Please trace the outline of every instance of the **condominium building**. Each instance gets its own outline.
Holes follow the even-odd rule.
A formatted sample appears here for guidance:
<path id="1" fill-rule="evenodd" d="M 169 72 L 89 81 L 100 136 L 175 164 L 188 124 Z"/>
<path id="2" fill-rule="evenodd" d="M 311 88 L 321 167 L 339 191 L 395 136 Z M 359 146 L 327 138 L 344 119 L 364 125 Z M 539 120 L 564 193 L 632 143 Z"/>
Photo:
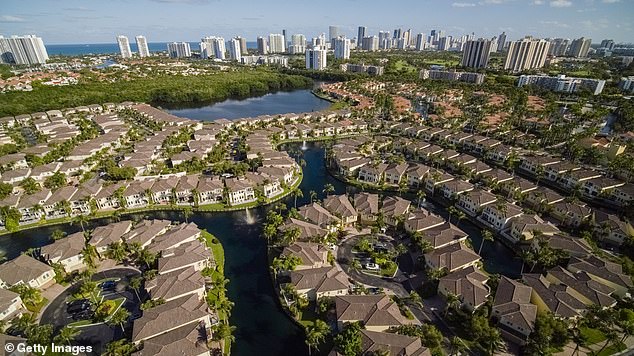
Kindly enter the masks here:
<path id="1" fill-rule="evenodd" d="M 214 58 L 224 60 L 226 51 L 225 42 L 224 38 L 220 37 L 209 36 L 201 39 L 200 48 L 201 52 L 201 56 L 203 59 Z"/>
<path id="2" fill-rule="evenodd" d="M 0 36 L 0 63 L 23 65 L 45 64 L 48 59 L 47 51 L 41 38 L 34 35 L 29 35 L 25 36 L 14 36 L 7 38 Z"/>
<path id="3" fill-rule="evenodd" d="M 447 36 L 445 37 L 440 37 L 438 40 L 438 44 L 437 49 L 441 51 L 445 51 L 449 49 L 450 47 L 451 40 L 451 36 Z"/>
<path id="4" fill-rule="evenodd" d="M 329 26 L 329 40 L 331 40 L 335 39 L 339 37 L 339 28 L 336 26 Z"/>
<path id="5" fill-rule="evenodd" d="M 306 69 L 322 70 L 326 68 L 327 63 L 326 62 L 327 54 L 327 50 L 322 47 L 318 47 L 306 50 L 305 58 L 306 62 Z"/>
<path id="6" fill-rule="evenodd" d="M 463 55 L 461 63 L 461 66 L 465 67 L 476 68 L 485 68 L 488 64 L 492 43 L 490 40 L 482 39 L 476 40 L 469 40 L 465 43 L 463 51 Z"/>
<path id="7" fill-rule="evenodd" d="M 382 49 L 388 49 L 392 48 L 392 38 L 390 37 L 390 33 L 386 31 L 380 31 L 379 33 L 378 40 L 379 48 Z"/>
<path id="8" fill-rule="evenodd" d="M 498 36 L 497 41 L 497 52 L 501 52 L 504 50 L 506 42 L 506 36 L 505 32 L 503 32 Z"/>
<path id="9" fill-rule="evenodd" d="M 485 75 L 480 73 L 466 72 L 461 72 L 442 70 L 431 70 L 423 69 L 420 73 L 420 78 L 423 79 L 440 80 L 459 81 L 477 84 L 482 84 L 484 81 Z"/>
<path id="10" fill-rule="evenodd" d="M 350 40 L 344 37 L 339 37 L 335 39 L 334 40 L 334 57 L 337 59 L 349 59 L 350 57 Z"/>
<path id="11" fill-rule="evenodd" d="M 551 40 L 550 39 L 550 44 L 548 54 L 552 56 L 564 56 L 568 52 L 570 44 L 570 40 L 568 39 L 560 38 L 556 38 Z"/>
<path id="12" fill-rule="evenodd" d="M 286 52 L 286 49 L 285 36 L 281 34 L 270 34 L 268 44 L 269 42 L 269 52 L 272 53 L 282 53 Z"/>
<path id="13" fill-rule="evenodd" d="M 504 69 L 518 72 L 543 67 L 547 56 L 550 42 L 542 39 L 535 39 L 529 36 L 519 40 L 510 42 L 508 51 L 504 66 Z"/>
<path id="14" fill-rule="evenodd" d="M 415 47 L 417 51 L 421 51 L 424 50 L 425 46 L 425 36 L 423 33 L 419 33 L 416 38 L 416 47 Z"/>
<path id="15" fill-rule="evenodd" d="M 581 37 L 581 38 L 573 40 L 570 46 L 570 55 L 577 58 L 582 58 L 587 57 L 591 44 L 592 39 L 588 38 Z"/>
<path id="16" fill-rule="evenodd" d="M 234 60 L 240 62 L 241 60 L 241 50 L 240 39 L 236 38 L 232 38 L 228 43 L 229 55 L 231 60 Z"/>
<path id="17" fill-rule="evenodd" d="M 384 68 L 383 66 L 366 65 L 362 64 L 355 64 L 347 63 L 340 65 L 340 69 L 345 72 L 362 73 L 366 73 L 372 75 L 379 76 L 383 74 Z"/>
<path id="18" fill-rule="evenodd" d="M 168 43 L 168 52 L 170 57 L 173 58 L 184 58 L 191 57 L 191 51 L 190 44 L 186 42 L 171 42 L 173 43 Z"/>
<path id="19" fill-rule="evenodd" d="M 276 65 L 284 67 L 288 67 L 288 57 L 276 55 L 270 56 L 258 55 L 260 56 L 242 56 L 241 61 L 242 64 L 251 65 L 262 65 L 267 64 L 272 65 Z"/>
<path id="20" fill-rule="evenodd" d="M 126 36 L 121 35 L 117 36 L 117 42 L 120 50 L 120 54 L 122 58 L 131 58 L 132 54 L 128 37 Z"/>
<path id="21" fill-rule="evenodd" d="M 146 57 L 150 56 L 149 47 L 148 49 L 147 39 L 143 36 L 138 34 L 135 38 L 140 57 Z"/>
<path id="22" fill-rule="evenodd" d="M 240 45 L 240 49 L 241 55 L 245 55 L 248 53 L 247 42 L 246 38 L 239 36 L 237 36 L 234 38 L 238 40 Z"/>
<path id="23" fill-rule="evenodd" d="M 629 76 L 627 77 L 622 77 L 620 82 L 619 83 L 619 88 L 624 91 L 627 91 L 634 92 L 634 76 Z"/>
<path id="24" fill-rule="evenodd" d="M 291 44 L 289 50 L 290 54 L 296 54 L 305 53 L 306 47 L 306 39 L 304 35 L 302 34 L 293 34 L 291 37 Z"/>
<path id="25" fill-rule="evenodd" d="M 588 90 L 595 95 L 601 94 L 606 82 L 605 80 L 584 78 L 567 77 L 564 75 L 555 76 L 535 75 L 523 75 L 519 77 L 518 86 L 519 87 L 526 85 L 533 85 L 550 90 L 558 92 L 574 93 L 583 89 Z"/>
<path id="26" fill-rule="evenodd" d="M 611 51 L 612 50 L 614 49 L 615 45 L 615 44 L 614 40 L 609 39 L 605 39 L 601 41 L 600 48 L 604 48 Z"/>
<path id="27" fill-rule="evenodd" d="M 358 28 L 357 43 L 357 47 L 361 48 L 362 46 L 362 41 L 365 36 L 366 38 L 367 27 L 363 26 L 359 26 Z"/>
<path id="28" fill-rule="evenodd" d="M 257 39 L 257 43 L 258 53 L 263 54 L 267 54 L 268 52 L 268 48 L 267 39 L 263 37 L 258 37 Z"/>
<path id="29" fill-rule="evenodd" d="M 379 38 L 376 36 L 371 36 L 369 37 L 364 37 L 362 41 L 362 49 L 368 51 L 375 51 L 379 49 Z"/>

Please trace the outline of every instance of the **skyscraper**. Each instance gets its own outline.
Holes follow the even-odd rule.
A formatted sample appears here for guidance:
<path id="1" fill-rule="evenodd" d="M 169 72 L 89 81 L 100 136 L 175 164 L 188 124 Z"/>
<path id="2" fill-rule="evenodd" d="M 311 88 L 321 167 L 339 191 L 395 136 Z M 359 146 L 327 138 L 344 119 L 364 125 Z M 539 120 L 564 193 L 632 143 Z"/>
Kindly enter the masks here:
<path id="1" fill-rule="evenodd" d="M 505 46 L 506 40 L 506 36 L 505 32 L 502 32 L 499 36 L 497 40 L 497 52 L 499 52 L 503 51 Z"/>
<path id="2" fill-rule="evenodd" d="M 122 35 L 118 35 L 117 38 L 118 45 L 120 50 L 120 54 L 122 58 L 130 58 L 132 57 L 132 53 L 130 47 L 129 41 L 127 37 Z"/>
<path id="3" fill-rule="evenodd" d="M 402 29 L 398 28 L 399 29 L 395 29 L 393 33 L 393 37 L 394 39 L 398 39 L 402 37 Z"/>
<path id="4" fill-rule="evenodd" d="M 189 43 L 185 42 L 171 42 L 173 43 L 168 43 L 168 52 L 170 57 L 173 58 L 182 58 L 191 57 L 191 49 Z"/>
<path id="5" fill-rule="evenodd" d="M 337 38 L 338 36 L 339 38 L 339 28 L 336 26 L 329 26 L 329 40 L 332 40 Z"/>
<path id="6" fill-rule="evenodd" d="M 13 36 L 9 38 L 0 37 L 0 63 L 23 65 L 44 64 L 49 58 L 45 47 L 41 38 L 34 35 L 28 35 L 26 36 Z"/>
<path id="7" fill-rule="evenodd" d="M 476 68 L 484 68 L 488 65 L 489 57 L 491 50 L 492 43 L 490 40 L 482 39 L 476 40 L 469 40 L 465 42 L 463 55 L 462 59 L 461 66 L 465 67 Z"/>
<path id="8" fill-rule="evenodd" d="M 364 26 L 360 26 L 358 27 L 357 46 L 361 48 L 363 39 L 366 35 L 367 29 L 368 28 Z"/>
<path id="9" fill-rule="evenodd" d="M 306 39 L 304 35 L 302 34 L 293 34 L 291 37 L 291 44 L 289 50 L 290 54 L 298 54 L 305 53 L 306 47 Z"/>
<path id="10" fill-rule="evenodd" d="M 146 57 L 150 56 L 150 54 L 146 38 L 141 35 L 139 35 L 135 37 L 135 38 L 140 57 Z"/>
<path id="11" fill-rule="evenodd" d="M 569 39 L 560 38 L 556 38 L 551 40 L 550 41 L 549 51 L 548 54 L 554 56 L 565 56 L 568 51 L 570 43 Z"/>
<path id="12" fill-rule="evenodd" d="M 201 57 L 205 59 L 210 58 L 225 59 L 225 51 L 226 53 L 225 40 L 221 37 L 209 36 L 201 39 L 200 47 L 201 49 Z"/>
<path id="13" fill-rule="evenodd" d="M 416 50 L 418 51 L 420 51 L 424 50 L 425 42 L 425 36 L 423 33 L 419 33 L 416 38 Z"/>
<path id="14" fill-rule="evenodd" d="M 367 37 L 364 37 L 362 41 L 362 49 L 364 50 L 371 51 L 375 51 L 379 49 L 379 40 L 377 36 L 371 36 Z"/>
<path id="15" fill-rule="evenodd" d="M 236 36 L 235 39 L 239 40 L 240 46 L 241 55 L 246 55 L 248 52 L 247 46 L 247 42 L 246 38 L 240 36 Z"/>
<path id="16" fill-rule="evenodd" d="M 444 36 L 438 38 L 438 44 L 437 49 L 441 51 L 445 51 L 448 50 L 451 42 L 451 38 L 450 36 L 446 37 Z"/>
<path id="17" fill-rule="evenodd" d="M 240 39 L 238 38 L 232 38 L 228 43 L 229 55 L 231 60 L 234 60 L 240 62 L 242 57 L 241 52 L 241 48 Z"/>
<path id="18" fill-rule="evenodd" d="M 381 49 L 390 49 L 392 44 L 392 40 L 390 37 L 390 33 L 387 31 L 381 31 L 379 32 L 378 43 L 378 47 Z"/>
<path id="19" fill-rule="evenodd" d="M 348 39 L 344 37 L 339 37 L 334 40 L 334 57 L 337 59 L 349 59 L 350 57 L 350 39 Z"/>
<path id="20" fill-rule="evenodd" d="M 574 57 L 580 58 L 587 57 L 590 47 L 591 43 L 591 39 L 582 37 L 581 38 L 573 40 L 570 46 L 570 55 Z"/>
<path id="21" fill-rule="evenodd" d="M 280 34 L 270 34 L 269 37 L 269 52 L 272 53 L 282 53 L 286 52 L 286 48 L 285 39 L 284 35 Z"/>
<path id="22" fill-rule="evenodd" d="M 504 66 L 504 69 L 518 72 L 543 67 L 548 53 L 550 43 L 548 41 L 541 39 L 535 39 L 529 36 L 523 39 L 509 42 L 509 47 Z"/>
<path id="23" fill-rule="evenodd" d="M 613 50 L 615 44 L 614 40 L 610 39 L 603 39 L 600 45 L 601 48 L 605 48 L 609 50 Z"/>
<path id="24" fill-rule="evenodd" d="M 318 47 L 311 49 L 306 50 L 305 58 L 306 62 L 306 69 L 322 70 L 326 68 L 327 51 L 323 46 L 318 46 Z"/>
<path id="25" fill-rule="evenodd" d="M 262 54 L 263 55 L 268 54 L 268 50 L 267 39 L 263 37 L 258 37 L 257 39 L 257 43 L 258 53 Z"/>

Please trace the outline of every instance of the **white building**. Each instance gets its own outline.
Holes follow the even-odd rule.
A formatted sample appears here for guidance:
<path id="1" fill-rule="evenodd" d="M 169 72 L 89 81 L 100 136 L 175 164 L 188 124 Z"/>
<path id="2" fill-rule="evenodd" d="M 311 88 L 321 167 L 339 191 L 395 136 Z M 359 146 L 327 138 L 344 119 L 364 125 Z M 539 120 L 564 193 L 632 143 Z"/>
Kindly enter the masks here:
<path id="1" fill-rule="evenodd" d="M 416 49 L 417 51 L 421 51 L 425 49 L 426 39 L 424 34 L 423 33 L 419 33 L 416 38 Z"/>
<path id="2" fill-rule="evenodd" d="M 589 90 L 594 95 L 600 94 L 604 88 L 606 81 L 598 79 L 584 78 L 567 77 L 564 75 L 555 76 L 535 75 L 523 75 L 519 77 L 518 86 L 519 87 L 526 85 L 533 85 L 554 91 L 559 92 L 573 93 L 583 89 Z"/>
<path id="3" fill-rule="evenodd" d="M 173 43 L 168 43 L 168 52 L 170 57 L 173 58 L 184 58 L 191 57 L 191 49 L 189 43 L 185 42 L 171 42 Z"/>
<path id="4" fill-rule="evenodd" d="M 526 70 L 534 69 L 543 67 L 549 50 L 550 42 L 542 39 L 535 39 L 529 36 L 517 41 L 513 41 L 509 43 L 509 48 L 505 62 L 504 67 L 505 70 L 510 70 L 514 72 L 520 72 Z"/>
<path id="5" fill-rule="evenodd" d="M 201 56 L 203 59 L 214 58 L 224 60 L 226 51 L 224 38 L 211 36 L 212 37 L 205 37 L 201 39 L 200 48 L 201 52 Z M 239 49 L 239 43 L 238 46 Z"/>
<path id="6" fill-rule="evenodd" d="M 464 46 L 463 55 L 462 59 L 461 66 L 465 67 L 476 68 L 483 68 L 487 67 L 492 46 L 492 42 L 490 40 L 482 39 L 472 40 L 466 41 Z"/>
<path id="7" fill-rule="evenodd" d="M 132 57 L 132 53 L 130 47 L 129 40 L 126 36 L 120 35 L 117 38 L 118 45 L 120 50 L 120 54 L 122 58 L 130 58 Z"/>
<path id="8" fill-rule="evenodd" d="M 314 49 L 310 49 L 306 50 L 306 69 L 322 70 L 326 68 L 327 62 L 326 64 L 327 56 L 327 50 L 322 48 L 318 47 Z"/>
<path id="9" fill-rule="evenodd" d="M 258 53 L 263 55 L 268 54 L 268 46 L 267 39 L 263 37 L 258 37 L 257 39 L 257 43 Z"/>
<path id="10" fill-rule="evenodd" d="M 148 47 L 147 40 L 145 36 L 139 35 L 135 37 L 140 57 L 146 57 L 150 56 L 149 48 Z"/>
<path id="11" fill-rule="evenodd" d="M 230 60 L 234 60 L 240 62 L 241 60 L 241 47 L 240 40 L 236 38 L 232 38 L 228 43 Z"/>
<path id="12" fill-rule="evenodd" d="M 335 39 L 334 40 L 334 57 L 337 59 L 349 59 L 350 57 L 350 40 L 344 37 L 339 37 Z"/>
<path id="13" fill-rule="evenodd" d="M 286 46 L 285 39 L 284 35 L 280 34 L 270 34 L 269 37 L 269 52 L 272 53 L 282 53 L 286 52 Z"/>
<path id="14" fill-rule="evenodd" d="M 9 38 L 0 37 L 0 63 L 5 63 L 23 65 L 44 64 L 49 58 L 45 47 L 41 38 L 34 35 L 29 35 L 25 36 L 13 36 Z"/>
<path id="15" fill-rule="evenodd" d="M 291 37 L 291 45 L 288 51 L 292 54 L 296 54 L 305 53 L 306 47 L 306 39 L 304 35 L 302 34 L 293 34 Z"/>
<path id="16" fill-rule="evenodd" d="M 379 48 L 379 38 L 376 36 L 370 36 L 368 37 L 364 37 L 362 40 L 362 49 L 368 51 L 377 51 Z"/>

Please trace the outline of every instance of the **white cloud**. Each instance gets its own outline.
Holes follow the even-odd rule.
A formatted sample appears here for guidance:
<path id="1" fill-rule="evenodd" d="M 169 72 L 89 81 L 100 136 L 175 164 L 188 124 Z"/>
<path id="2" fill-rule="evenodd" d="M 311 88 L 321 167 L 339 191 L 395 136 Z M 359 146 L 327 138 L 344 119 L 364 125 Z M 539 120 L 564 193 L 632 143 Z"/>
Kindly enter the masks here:
<path id="1" fill-rule="evenodd" d="M 570 27 L 568 24 L 557 21 L 552 20 L 550 21 L 540 21 L 541 24 L 545 26 L 555 27 L 562 28 L 568 28 Z"/>
<path id="2" fill-rule="evenodd" d="M 23 22 L 25 21 L 23 18 L 15 16 L 9 15 L 3 15 L 1 16 L 0 17 L 0 22 L 9 23 Z"/>
<path id="3" fill-rule="evenodd" d="M 451 6 L 453 7 L 460 8 L 471 7 L 475 7 L 476 5 L 477 4 L 473 3 L 457 2 L 453 2 Z"/>
<path id="4" fill-rule="evenodd" d="M 552 7 L 563 8 L 572 6 L 572 1 L 566 0 L 555 0 L 550 2 L 550 6 Z"/>
<path id="5" fill-rule="evenodd" d="M 617 3 L 621 1 L 619 0 L 604 0 L 601 2 L 606 3 Z"/>
<path id="6" fill-rule="evenodd" d="M 544 1 L 542 0 L 535 0 L 531 2 L 531 5 L 543 5 L 544 3 Z"/>

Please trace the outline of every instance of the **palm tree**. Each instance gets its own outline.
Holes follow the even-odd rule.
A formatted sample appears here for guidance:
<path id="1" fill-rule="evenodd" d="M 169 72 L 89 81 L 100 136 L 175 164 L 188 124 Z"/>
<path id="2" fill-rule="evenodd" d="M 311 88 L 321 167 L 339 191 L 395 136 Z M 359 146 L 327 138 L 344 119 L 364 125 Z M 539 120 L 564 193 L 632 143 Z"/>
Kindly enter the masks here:
<path id="1" fill-rule="evenodd" d="M 500 332 L 498 329 L 492 328 L 488 334 L 486 340 L 485 349 L 488 355 L 494 355 L 498 351 L 505 349 L 505 344 L 503 340 Z"/>
<path id="2" fill-rule="evenodd" d="M 157 258 L 157 255 L 153 253 L 146 248 L 142 248 L 144 249 L 140 250 L 137 256 L 137 263 L 142 263 L 146 265 L 149 270 L 151 267 L 155 262 Z"/>
<path id="3" fill-rule="evenodd" d="M 110 317 L 108 321 L 108 325 L 112 326 L 116 326 L 116 325 L 120 326 L 122 331 L 124 331 L 124 325 L 127 321 L 130 316 L 130 314 L 125 308 L 121 307 Z"/>
<path id="4" fill-rule="evenodd" d="M 447 211 L 449 215 L 449 223 L 451 223 L 451 220 L 452 216 L 457 216 L 458 212 L 459 212 L 457 208 L 453 206 L 451 206 L 447 208 Z"/>
<path id="5" fill-rule="evenodd" d="M 309 348 L 309 355 L 312 354 L 312 349 L 318 350 L 318 346 L 324 341 L 326 336 L 330 333 L 330 328 L 327 323 L 319 319 L 317 319 L 314 324 L 308 327 L 306 335 L 306 343 Z"/>
<path id="6" fill-rule="evenodd" d="M 99 257 L 96 249 L 94 245 L 87 244 L 82 251 L 82 257 L 85 264 L 90 268 L 96 268 L 96 262 Z"/>
<path id="7" fill-rule="evenodd" d="M 59 333 L 53 339 L 55 343 L 59 344 L 68 345 L 81 333 L 80 329 L 72 327 L 66 326 L 59 331 Z"/>
<path id="8" fill-rule="evenodd" d="M 482 254 L 481 253 L 481 251 L 485 241 L 494 241 L 494 238 L 492 233 L 488 230 L 483 230 L 482 235 L 482 239 L 481 244 L 478 251 L 478 255 Z"/>
<path id="9" fill-rule="evenodd" d="M 445 315 L 446 316 L 450 309 L 457 309 L 461 302 L 460 301 L 459 296 L 452 293 L 448 293 L 446 297 L 446 305 L 444 313 Z"/>
<path id="10" fill-rule="evenodd" d="M 416 192 L 416 196 L 418 200 L 418 208 L 420 208 L 423 200 L 425 199 L 426 195 L 425 191 L 422 189 L 421 189 Z"/>
<path id="11" fill-rule="evenodd" d="M 11 334 L 22 336 L 27 336 L 33 328 L 37 326 L 38 324 L 37 320 L 34 314 L 29 313 L 25 313 L 18 317 L 11 320 L 10 328 Z"/>
<path id="12" fill-rule="evenodd" d="M 355 258 L 351 263 L 351 265 L 350 265 L 353 270 L 357 271 L 361 270 L 362 266 L 359 260 Z"/>
<path id="13" fill-rule="evenodd" d="M 118 263 L 121 263 L 127 256 L 127 251 L 123 243 L 118 241 L 112 243 L 108 245 L 106 253 L 107 254 L 105 255 L 114 260 Z"/>
<path id="14" fill-rule="evenodd" d="M 300 187 L 295 187 L 291 192 L 294 198 L 294 207 L 297 208 L 297 199 L 299 198 L 303 198 L 303 193 L 301 189 L 298 188 Z"/>
<path id="15" fill-rule="evenodd" d="M 335 189 L 333 185 L 329 183 L 326 183 L 324 186 L 323 192 L 328 196 L 329 195 L 335 191 Z"/>
<path id="16" fill-rule="evenodd" d="M 310 202 L 313 203 L 317 197 L 317 193 L 313 190 L 310 190 L 309 194 L 310 196 Z"/>
<path id="17" fill-rule="evenodd" d="M 581 347 L 583 347 L 587 346 L 587 343 L 588 339 L 586 335 L 581 332 L 580 327 L 581 326 L 579 321 L 578 321 L 574 323 L 574 324 L 570 329 L 571 339 L 575 344 L 575 348 L 572 353 L 572 355 L 579 355 L 579 351 Z"/>
<path id="18" fill-rule="evenodd" d="M 467 348 L 466 347 L 466 346 L 461 338 L 457 336 L 455 336 L 450 339 L 450 348 L 451 350 L 450 355 L 458 355 Z"/>
<path id="19" fill-rule="evenodd" d="M 83 232 L 85 233 L 84 223 L 88 223 L 88 219 L 86 215 L 80 214 L 74 218 L 73 223 L 78 223 L 80 226 Z"/>
<path id="20" fill-rule="evenodd" d="M 186 207 L 182 210 L 183 217 L 184 215 L 185 222 L 188 223 L 188 219 L 193 215 L 193 210 L 190 206 Z"/>
<path id="21" fill-rule="evenodd" d="M 135 348 L 132 344 L 128 342 L 124 339 L 111 342 L 106 345 L 106 349 L 103 355 L 106 356 L 129 356 L 134 352 Z"/>
<path id="22" fill-rule="evenodd" d="M 131 278 L 129 283 L 129 287 L 133 289 L 136 295 L 138 300 L 140 301 L 141 299 L 139 295 L 139 291 L 142 286 L 143 280 L 143 278 L 139 276 L 136 276 Z"/>

